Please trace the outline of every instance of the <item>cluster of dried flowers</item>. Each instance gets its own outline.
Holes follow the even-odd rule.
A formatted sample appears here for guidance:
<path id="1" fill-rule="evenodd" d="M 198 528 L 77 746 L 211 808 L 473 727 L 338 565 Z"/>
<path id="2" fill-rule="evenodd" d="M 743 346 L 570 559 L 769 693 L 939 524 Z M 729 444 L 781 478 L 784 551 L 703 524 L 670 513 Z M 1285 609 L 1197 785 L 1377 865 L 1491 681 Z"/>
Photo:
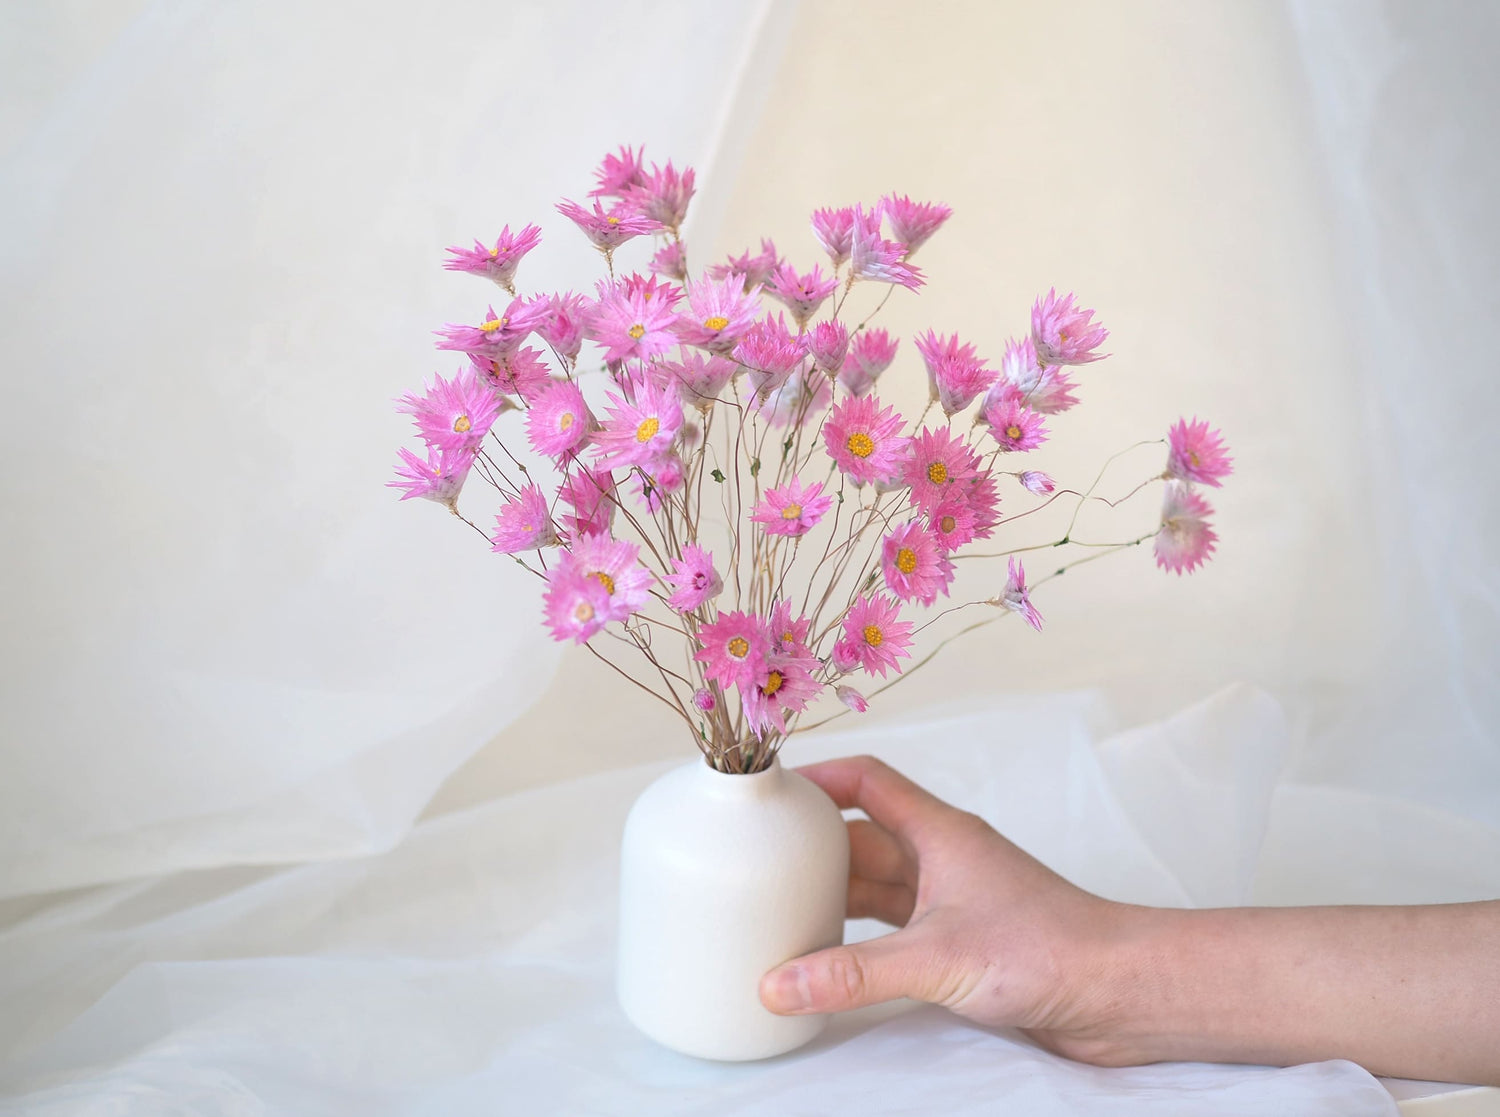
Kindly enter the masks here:
<path id="1" fill-rule="evenodd" d="M 476 325 L 446 325 L 437 347 L 466 354 L 468 367 L 401 401 L 426 443 L 425 457 L 403 449 L 394 488 L 442 503 L 542 580 L 545 621 L 555 639 L 580 643 L 682 715 L 709 762 L 724 771 L 759 771 L 825 690 L 858 712 L 868 705 L 859 680 L 900 673 L 922 628 L 911 616 L 947 597 L 964 548 L 997 532 L 1003 482 L 1036 499 L 1013 520 L 1065 496 L 1097 500 L 1014 463 L 1048 439 L 1047 420 L 1076 404 L 1071 369 L 1100 360 L 1107 331 L 1072 296 L 1049 292 L 1032 307 L 1030 335 L 1011 341 L 994 370 L 966 342 L 928 330 L 912 339 L 931 386 L 929 406 L 913 424 L 873 394 L 897 356 L 898 340 L 868 324 L 896 287 L 917 290 L 925 280 L 911 258 L 951 215 L 949 207 L 888 195 L 873 206 L 815 210 L 810 224 L 830 267 L 799 271 L 769 242 L 691 278 L 680 229 L 695 186 L 693 170 L 644 165 L 641 152 L 626 148 L 603 159 L 588 208 L 568 200 L 557 206 L 600 250 L 608 272 L 592 298 L 572 292 L 516 296 L 516 268 L 541 240 L 537 225 L 450 253 L 445 267 L 493 280 L 512 300 Z M 1160 480 L 1165 489 L 1160 520 L 1152 532 L 1105 548 L 1116 551 L 1154 538 L 1157 565 L 1179 573 L 1194 570 L 1215 548 L 1209 506 L 1194 486 L 1217 486 L 1232 469 L 1222 439 L 1206 422 L 1182 420 L 1169 430 L 1166 468 L 1133 491 Z M 1014 612 L 1037 630 L 1042 626 L 1018 552 L 1071 543 L 1072 523 L 1061 541 L 1010 550 L 1006 581 L 991 597 L 941 610 L 989 608 L 988 620 Z M 497 489 L 504 501 L 489 533 L 458 511 L 459 494 L 473 473 Z M 627 241 L 657 237 L 649 275 L 617 273 L 614 256 Z M 880 304 L 850 329 L 844 305 L 861 284 L 886 285 Z M 639 657 L 634 672 L 621 667 L 595 643 Z M 579 363 L 585 340 L 601 350 L 602 369 Z"/>

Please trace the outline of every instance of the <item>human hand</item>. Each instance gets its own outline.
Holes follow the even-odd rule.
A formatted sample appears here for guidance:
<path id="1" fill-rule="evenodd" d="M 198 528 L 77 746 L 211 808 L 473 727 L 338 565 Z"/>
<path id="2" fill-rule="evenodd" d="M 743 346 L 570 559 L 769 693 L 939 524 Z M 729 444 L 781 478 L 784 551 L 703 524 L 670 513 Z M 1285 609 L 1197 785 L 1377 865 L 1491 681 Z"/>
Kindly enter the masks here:
<path id="1" fill-rule="evenodd" d="M 791 961 L 765 975 L 760 991 L 764 1005 L 781 1014 L 836 1012 L 903 997 L 939 1004 L 983 1025 L 1019 1027 L 1047 1047 L 1075 1058 L 1109 1062 L 1112 1003 L 1106 958 L 1116 933 L 1119 908 L 1072 885 L 996 832 L 979 817 L 951 807 L 873 757 L 856 757 L 803 767 L 797 771 L 820 786 L 841 809 L 860 808 L 870 817 L 848 821 L 851 855 L 847 913 L 850 918 L 873 917 L 901 928 L 891 934 L 859 944 L 831 948 Z"/>

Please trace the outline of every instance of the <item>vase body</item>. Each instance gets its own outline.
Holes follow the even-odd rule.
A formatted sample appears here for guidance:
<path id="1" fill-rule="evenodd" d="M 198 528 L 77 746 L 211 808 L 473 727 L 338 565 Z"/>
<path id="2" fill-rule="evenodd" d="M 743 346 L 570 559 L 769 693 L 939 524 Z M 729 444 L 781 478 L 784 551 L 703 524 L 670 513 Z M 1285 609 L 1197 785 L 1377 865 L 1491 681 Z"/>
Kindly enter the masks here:
<path id="1" fill-rule="evenodd" d="M 794 1049 L 814 1038 L 826 1024 L 825 1016 L 780 1017 L 763 1008 L 758 993 L 761 975 L 788 959 L 843 942 L 849 856 L 847 831 L 840 811 L 818 786 L 782 767 L 778 756 L 767 770 L 751 775 L 723 775 L 699 760 L 665 774 L 642 793 L 627 818 L 622 849 L 617 989 L 622 1008 L 633 1023 L 654 1040 L 683 1053 L 716 1060 L 757 1060 Z"/>

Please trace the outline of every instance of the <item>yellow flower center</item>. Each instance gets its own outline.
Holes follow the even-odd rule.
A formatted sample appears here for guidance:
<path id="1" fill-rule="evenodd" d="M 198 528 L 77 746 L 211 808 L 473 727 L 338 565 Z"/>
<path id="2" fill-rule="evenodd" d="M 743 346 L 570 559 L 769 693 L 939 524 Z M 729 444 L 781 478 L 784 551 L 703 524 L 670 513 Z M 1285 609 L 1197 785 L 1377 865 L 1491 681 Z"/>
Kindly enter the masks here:
<path id="1" fill-rule="evenodd" d="M 896 561 L 896 566 L 901 573 L 909 575 L 914 572 L 918 564 L 917 557 L 913 549 L 904 547 L 898 550 Z"/>
<path id="2" fill-rule="evenodd" d="M 492 259 L 497 259 L 499 252 L 498 246 L 489 250 L 489 257 Z"/>
<path id="3" fill-rule="evenodd" d="M 1059 342 L 1065 342 L 1068 340 L 1068 336 L 1065 330 L 1059 330 Z"/>
<path id="4" fill-rule="evenodd" d="M 930 482 L 941 485 L 947 481 L 948 475 L 948 471 L 945 463 L 938 461 L 931 462 L 926 470 L 927 476 Z"/>
<path id="5" fill-rule="evenodd" d="M 594 617 L 595 611 L 590 603 L 586 601 L 579 601 L 573 611 L 573 616 L 576 621 L 580 623 L 586 623 Z"/>
<path id="6" fill-rule="evenodd" d="M 601 584 L 609 595 L 613 595 L 615 588 L 615 583 L 612 577 L 604 571 L 594 571 L 589 575 Z"/>
<path id="7" fill-rule="evenodd" d="M 738 659 L 744 659 L 750 651 L 750 646 L 747 639 L 741 636 L 735 636 L 726 643 L 726 650 L 731 657 Z"/>
<path id="8" fill-rule="evenodd" d="M 727 327 L 729 321 L 725 316 L 715 315 L 704 320 L 703 324 L 706 329 L 717 331 L 722 330 Z"/>
<path id="9" fill-rule="evenodd" d="M 453 431 L 456 433 L 466 433 L 470 430 L 472 425 L 468 415 L 460 414 L 456 419 L 453 425 Z"/>
<path id="10" fill-rule="evenodd" d="M 956 527 L 956 520 L 954 516 L 950 515 L 946 515 L 941 518 L 939 523 L 940 529 L 944 534 L 950 533 L 954 531 Z"/>
<path id="11" fill-rule="evenodd" d="M 1017 424 L 1012 424 L 1006 428 L 1006 436 L 1012 440 L 1019 440 L 1022 435 L 1022 430 Z"/>
<path id="12" fill-rule="evenodd" d="M 558 427 L 560 431 L 565 431 L 569 430 L 575 421 L 575 415 L 571 412 L 564 412 L 560 417 L 558 421 Z"/>
<path id="13" fill-rule="evenodd" d="M 628 335 L 634 340 L 638 340 L 642 338 L 646 332 L 645 327 L 639 323 L 635 323 L 627 331 Z"/>
<path id="14" fill-rule="evenodd" d="M 782 686 L 784 681 L 781 673 L 773 670 L 770 673 L 766 683 L 761 688 L 762 693 L 767 696 L 774 695 Z"/>
<path id="15" fill-rule="evenodd" d="M 790 521 L 798 519 L 802 513 L 802 505 L 793 503 L 785 506 L 781 513 L 781 517 L 785 520 Z"/>
<path id="16" fill-rule="evenodd" d="M 607 223 L 611 225 L 617 225 L 620 223 L 620 219 L 615 216 L 610 216 L 606 218 Z"/>
<path id="17" fill-rule="evenodd" d="M 871 647 L 878 647 L 883 641 L 883 633 L 879 626 L 870 623 L 863 630 L 863 637 L 867 645 Z"/>
<path id="18" fill-rule="evenodd" d="M 869 457 L 873 453 L 875 445 L 869 434 L 862 432 L 856 432 L 849 435 L 845 447 L 853 454 L 861 459 Z"/>
<path id="19" fill-rule="evenodd" d="M 1200 459 L 1196 452 L 1192 451 L 1189 451 L 1188 456 L 1190 463 L 1195 467 L 1200 466 Z"/>
<path id="20" fill-rule="evenodd" d="M 639 425 L 635 434 L 636 442 L 643 444 L 647 442 L 657 434 L 660 428 L 659 418 L 651 416 L 643 420 Z"/>

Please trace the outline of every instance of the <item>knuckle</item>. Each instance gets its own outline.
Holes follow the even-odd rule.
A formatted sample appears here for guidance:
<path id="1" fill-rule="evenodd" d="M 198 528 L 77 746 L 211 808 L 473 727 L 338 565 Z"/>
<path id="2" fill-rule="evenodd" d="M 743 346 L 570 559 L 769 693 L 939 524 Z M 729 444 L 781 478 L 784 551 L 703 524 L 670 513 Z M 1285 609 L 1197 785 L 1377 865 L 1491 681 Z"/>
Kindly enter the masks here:
<path id="1" fill-rule="evenodd" d="M 863 966 L 857 955 L 848 951 L 839 951 L 829 957 L 827 963 L 827 977 L 830 990 L 841 1003 L 851 1003 L 860 1001 L 863 997 L 867 986 L 866 977 Z"/>

